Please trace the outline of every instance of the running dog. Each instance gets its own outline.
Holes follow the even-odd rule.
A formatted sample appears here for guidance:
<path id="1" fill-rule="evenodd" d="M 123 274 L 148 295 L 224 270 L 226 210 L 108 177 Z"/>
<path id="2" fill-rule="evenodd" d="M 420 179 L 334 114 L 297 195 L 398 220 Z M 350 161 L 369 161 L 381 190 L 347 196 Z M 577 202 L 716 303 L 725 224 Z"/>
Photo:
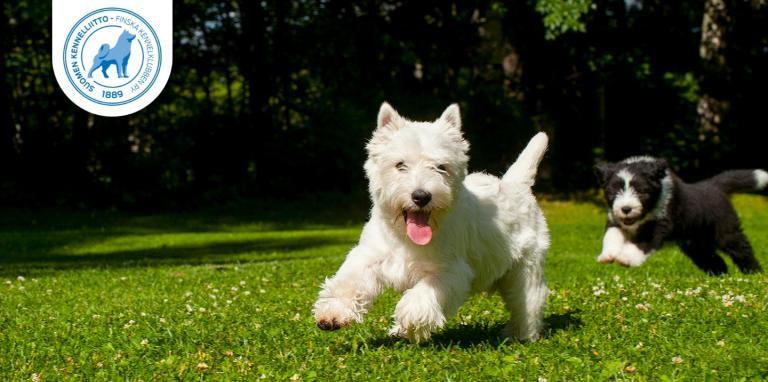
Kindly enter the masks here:
<path id="1" fill-rule="evenodd" d="M 548 138 L 542 132 L 533 137 L 516 161 L 501 178 L 483 173 L 467 174 L 469 143 L 463 138 L 459 108 L 455 104 L 448 107 L 437 120 L 430 122 L 414 122 L 402 117 L 385 102 L 380 108 L 377 126 L 367 146 L 368 158 L 364 165 L 373 206 L 357 246 L 351 250 L 335 276 L 325 281 L 313 309 L 317 326 L 324 330 L 334 330 L 362 320 L 373 300 L 387 287 L 403 293 L 395 309 L 391 335 L 403 337 L 415 342 L 426 340 L 452 317 L 471 294 L 484 291 L 499 291 L 512 317 L 503 332 L 509 337 L 521 340 L 537 340 L 542 330 L 544 304 L 548 294 L 543 264 L 550 242 L 546 221 L 531 191 L 538 165 L 547 148 Z"/>
<path id="2" fill-rule="evenodd" d="M 607 163 L 596 166 L 596 171 L 604 187 L 604 192 L 609 208 L 602 252 L 597 259 L 602 263 L 616 262 L 625 266 L 635 267 L 643 264 L 651 253 L 660 248 L 666 240 L 676 241 L 684 253 L 702 270 L 715 276 L 727 272 L 726 262 L 716 253 L 718 249 L 730 256 L 742 273 L 760 272 L 762 268 L 755 257 L 751 245 L 742 231 L 739 219 L 729 199 L 729 194 L 741 191 L 762 191 L 768 184 L 768 173 L 760 169 L 727 171 L 708 179 L 695 183 L 685 183 L 670 170 L 664 160 L 646 156 L 632 157 L 616 163 Z"/>

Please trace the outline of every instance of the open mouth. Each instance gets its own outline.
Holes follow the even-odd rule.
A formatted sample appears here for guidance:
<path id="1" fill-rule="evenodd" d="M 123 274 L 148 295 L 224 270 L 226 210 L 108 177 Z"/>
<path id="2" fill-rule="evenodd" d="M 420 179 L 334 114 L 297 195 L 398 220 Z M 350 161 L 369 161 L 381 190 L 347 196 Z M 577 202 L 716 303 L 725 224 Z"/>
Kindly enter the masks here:
<path id="1" fill-rule="evenodd" d="M 623 225 L 629 226 L 633 224 L 639 220 L 638 217 L 628 218 L 630 217 L 623 217 L 625 218 L 621 218 L 620 220 Z"/>
<path id="2" fill-rule="evenodd" d="M 404 219 L 406 223 L 406 234 L 412 242 L 418 245 L 426 245 L 431 241 L 433 233 L 432 228 L 429 224 L 430 212 L 417 210 L 404 210 L 403 213 Z"/>

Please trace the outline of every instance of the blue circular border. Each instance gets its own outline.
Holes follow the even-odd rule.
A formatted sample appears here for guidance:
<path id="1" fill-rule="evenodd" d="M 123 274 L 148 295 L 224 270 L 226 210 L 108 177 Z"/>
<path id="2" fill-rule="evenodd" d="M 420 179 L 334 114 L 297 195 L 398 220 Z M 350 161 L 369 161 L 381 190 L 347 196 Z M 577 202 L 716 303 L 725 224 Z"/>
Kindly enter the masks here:
<path id="1" fill-rule="evenodd" d="M 66 37 L 63 52 L 63 64 L 68 80 L 79 93 L 88 100 L 96 104 L 107 106 L 121 106 L 135 101 L 141 98 L 153 85 L 159 75 L 162 64 L 162 49 L 160 40 L 153 28 L 144 18 L 132 11 L 123 8 L 111 7 L 94 10 L 76 22 Z M 69 72 L 69 68 L 67 64 L 67 48 L 71 37 L 77 26 L 81 25 L 84 20 L 100 12 L 106 11 L 119 11 L 127 13 L 139 19 L 146 25 L 154 37 L 158 50 L 158 63 L 156 73 L 152 80 L 140 94 L 128 100 L 115 103 L 108 103 L 94 99 L 83 92 L 79 87 L 72 79 Z"/>

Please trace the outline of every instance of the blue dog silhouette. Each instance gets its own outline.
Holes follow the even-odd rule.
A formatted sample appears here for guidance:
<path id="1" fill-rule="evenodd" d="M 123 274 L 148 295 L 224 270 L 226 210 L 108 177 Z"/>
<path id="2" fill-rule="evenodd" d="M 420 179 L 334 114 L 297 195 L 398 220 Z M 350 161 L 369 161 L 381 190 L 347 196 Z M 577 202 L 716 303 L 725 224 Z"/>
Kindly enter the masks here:
<path id="1" fill-rule="evenodd" d="M 117 73 L 119 78 L 128 78 L 127 65 L 131 52 L 131 42 L 135 39 L 135 35 L 124 29 L 113 48 L 110 48 L 109 44 L 102 44 L 98 52 L 93 61 L 93 65 L 88 74 L 88 78 L 92 78 L 92 74 L 97 68 L 101 67 L 104 78 L 109 78 L 106 70 L 114 64 L 117 68 Z"/>

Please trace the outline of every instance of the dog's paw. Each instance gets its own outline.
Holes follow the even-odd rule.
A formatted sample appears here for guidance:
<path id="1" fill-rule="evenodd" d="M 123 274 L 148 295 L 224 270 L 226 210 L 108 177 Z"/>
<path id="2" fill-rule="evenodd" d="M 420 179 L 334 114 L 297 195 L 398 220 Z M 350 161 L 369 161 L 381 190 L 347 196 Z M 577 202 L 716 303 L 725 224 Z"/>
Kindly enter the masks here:
<path id="1" fill-rule="evenodd" d="M 601 263 L 606 264 L 614 262 L 616 256 L 612 253 L 603 252 L 597 257 L 597 261 Z"/>
<path id="2" fill-rule="evenodd" d="M 502 335 L 507 338 L 511 340 L 515 340 L 523 342 L 533 342 L 537 341 L 540 337 L 541 333 L 541 329 L 540 325 L 535 327 L 522 327 L 518 323 L 514 322 L 509 322 L 502 331 Z"/>
<path id="3" fill-rule="evenodd" d="M 399 301 L 395 310 L 395 324 L 391 330 L 390 334 L 400 337 L 406 338 L 415 343 L 427 340 L 431 337 L 431 334 L 444 326 L 445 322 L 445 318 L 441 308 L 434 298 L 434 294 L 416 289 L 406 292 L 400 301 Z"/>
<path id="4" fill-rule="evenodd" d="M 362 322 L 362 314 L 356 310 L 354 302 L 350 301 L 344 301 L 344 299 L 334 298 L 321 298 L 314 304 L 313 312 L 317 326 L 323 330 L 337 330 L 343 327 L 348 326 L 353 322 Z"/>
<path id="5" fill-rule="evenodd" d="M 395 324 L 390 328 L 389 332 L 389 336 L 395 338 L 407 338 L 405 331 L 404 331 L 400 325 L 396 324 Z"/>
<path id="6" fill-rule="evenodd" d="M 637 267 L 641 265 L 646 261 L 648 256 L 643 251 L 633 244 L 626 244 L 622 249 L 620 253 L 616 256 L 614 260 L 619 264 L 626 267 Z"/>
<path id="7" fill-rule="evenodd" d="M 406 339 L 414 343 L 418 343 L 429 340 L 434 330 L 436 330 L 428 326 L 420 326 L 404 327 L 399 324 L 395 324 L 389 329 L 389 334 L 391 337 L 402 338 Z"/>

